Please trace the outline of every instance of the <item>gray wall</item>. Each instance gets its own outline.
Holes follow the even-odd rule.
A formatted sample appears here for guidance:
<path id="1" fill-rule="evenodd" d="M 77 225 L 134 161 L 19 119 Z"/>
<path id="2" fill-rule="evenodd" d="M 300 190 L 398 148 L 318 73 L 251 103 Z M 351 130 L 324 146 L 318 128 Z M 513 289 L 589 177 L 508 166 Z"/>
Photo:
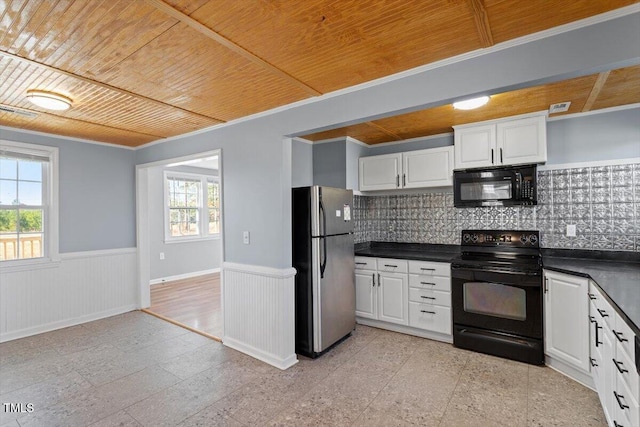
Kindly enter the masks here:
<path id="1" fill-rule="evenodd" d="M 294 139 L 292 142 L 292 187 L 300 187 L 313 185 L 313 149 L 311 144 Z"/>
<path id="2" fill-rule="evenodd" d="M 640 108 L 624 110 L 548 122 L 547 126 L 548 144 L 548 164 L 557 164 L 640 157 Z"/>
<path id="3" fill-rule="evenodd" d="M 317 97 L 295 105 L 215 127 L 207 131 L 182 137 L 136 151 L 136 163 L 140 164 L 220 148 L 222 153 L 224 181 L 225 255 L 227 261 L 284 268 L 291 265 L 291 222 L 290 207 L 291 171 L 291 140 L 282 136 L 296 136 L 443 104 L 461 98 L 483 93 L 496 93 L 564 79 L 628 65 L 640 63 L 640 44 L 636 41 L 640 28 L 640 11 L 633 14 L 515 46 L 486 49 L 457 62 L 451 61 L 436 68 L 428 67 L 361 87 Z M 252 231 L 252 245 L 242 245 L 242 230 Z"/>
<path id="4" fill-rule="evenodd" d="M 417 150 L 450 146 L 454 144 L 454 140 L 453 133 L 447 134 L 413 140 L 409 142 L 404 142 L 396 144 L 373 145 L 365 151 L 365 156 L 379 155 Z"/>
<path id="5" fill-rule="evenodd" d="M 136 247 L 135 219 L 135 152 L 130 149 L 91 144 L 55 137 L 0 128 L 0 139 L 58 147 L 59 151 L 59 253 Z"/>
<path id="6" fill-rule="evenodd" d="M 313 181 L 314 185 L 326 186 L 340 188 L 346 188 L 346 153 L 345 140 L 317 144 L 313 144 Z"/>
<path id="7" fill-rule="evenodd" d="M 173 168 L 155 167 L 149 169 L 148 174 L 149 231 L 150 265 L 150 280 L 220 268 L 221 262 L 221 239 L 184 242 L 177 242 L 165 243 L 164 224 L 164 170 L 169 170 L 190 173 L 217 176 L 217 171 L 191 167 L 182 166 Z M 159 255 L 162 251 L 165 255 L 165 259 L 161 261 Z"/>

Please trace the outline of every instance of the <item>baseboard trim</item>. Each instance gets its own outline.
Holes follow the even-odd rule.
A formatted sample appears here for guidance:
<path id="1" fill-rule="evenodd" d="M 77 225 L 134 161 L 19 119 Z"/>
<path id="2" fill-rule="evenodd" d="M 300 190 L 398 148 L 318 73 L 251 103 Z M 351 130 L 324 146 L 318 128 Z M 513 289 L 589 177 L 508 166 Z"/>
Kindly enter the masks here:
<path id="1" fill-rule="evenodd" d="M 571 379 L 577 382 L 594 391 L 596 391 L 595 385 L 592 377 L 590 374 L 576 368 L 562 361 L 551 356 L 545 354 L 545 364 L 549 367 Z"/>
<path id="2" fill-rule="evenodd" d="M 225 336 L 222 340 L 223 344 L 235 350 L 239 351 L 264 362 L 280 369 L 285 370 L 298 363 L 297 355 L 295 353 L 283 359 L 272 354 L 261 350 L 231 338 Z"/>
<path id="3" fill-rule="evenodd" d="M 224 262 L 222 268 L 225 270 L 238 272 L 246 274 L 255 274 L 268 277 L 281 278 L 289 278 L 293 276 L 297 273 L 295 269 L 291 267 L 287 268 L 276 268 L 256 265 L 252 265 L 229 262 Z"/>
<path id="4" fill-rule="evenodd" d="M 19 330 L 8 333 L 0 334 L 0 343 L 56 330 L 109 317 L 128 312 L 137 310 L 137 306 L 133 304 L 96 313 L 49 323 Z"/>
<path id="5" fill-rule="evenodd" d="M 150 280 L 149 284 L 154 285 L 161 284 L 168 281 L 173 281 L 186 279 L 199 276 L 209 274 L 218 273 L 222 270 L 219 268 L 212 269 L 198 271 L 170 276 Z"/>
<path id="6" fill-rule="evenodd" d="M 428 331 L 404 325 L 394 324 L 382 321 L 357 317 L 356 318 L 357 324 L 388 330 L 401 333 L 452 344 L 453 343 L 453 339 L 452 335 L 443 334 L 438 332 Z"/>

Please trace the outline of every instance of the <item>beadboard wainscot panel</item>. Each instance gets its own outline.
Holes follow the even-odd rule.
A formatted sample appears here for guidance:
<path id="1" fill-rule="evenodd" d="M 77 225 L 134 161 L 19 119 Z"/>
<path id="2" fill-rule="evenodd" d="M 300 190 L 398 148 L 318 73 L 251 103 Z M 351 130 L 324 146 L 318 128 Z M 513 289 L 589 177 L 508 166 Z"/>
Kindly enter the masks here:
<path id="1" fill-rule="evenodd" d="M 284 370 L 298 362 L 295 352 L 295 319 L 294 280 L 296 272 L 293 268 L 279 269 L 266 267 L 225 262 L 222 269 L 223 273 L 222 292 L 224 303 L 224 331 L 223 344 Z"/>
<path id="2" fill-rule="evenodd" d="M 60 260 L 45 267 L 0 272 L 0 342 L 7 341 L 115 315 L 137 309 L 137 269 L 135 248 L 124 249 L 106 250 L 60 254 Z"/>

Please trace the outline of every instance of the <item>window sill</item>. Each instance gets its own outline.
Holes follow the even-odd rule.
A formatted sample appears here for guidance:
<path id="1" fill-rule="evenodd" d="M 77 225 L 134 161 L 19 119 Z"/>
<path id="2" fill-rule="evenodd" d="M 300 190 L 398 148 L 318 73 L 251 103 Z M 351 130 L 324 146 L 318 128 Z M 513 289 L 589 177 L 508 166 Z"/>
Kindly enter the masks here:
<path id="1" fill-rule="evenodd" d="M 24 271 L 29 271 L 52 268 L 58 268 L 60 264 L 60 259 L 55 259 L 47 258 L 45 259 L 30 260 L 8 261 L 4 261 L 0 263 L 0 274 L 10 273 Z"/>
<path id="2" fill-rule="evenodd" d="M 164 242 L 166 244 L 187 243 L 190 243 L 204 241 L 220 240 L 220 236 L 219 234 L 217 235 L 202 237 L 191 237 L 177 238 L 165 239 Z"/>

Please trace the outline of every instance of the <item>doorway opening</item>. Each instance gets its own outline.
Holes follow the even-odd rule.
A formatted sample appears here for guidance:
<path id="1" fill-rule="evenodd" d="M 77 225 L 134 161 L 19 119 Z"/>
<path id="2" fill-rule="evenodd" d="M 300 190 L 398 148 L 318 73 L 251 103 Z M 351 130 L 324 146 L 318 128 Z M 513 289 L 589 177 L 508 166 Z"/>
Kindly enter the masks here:
<path id="1" fill-rule="evenodd" d="M 223 241 L 222 208 L 223 201 L 221 155 L 220 149 L 210 152 L 141 165 L 137 166 L 137 217 L 140 293 L 139 297 L 140 307 L 143 311 L 221 342 L 224 334 L 221 268 L 223 260 Z"/>

